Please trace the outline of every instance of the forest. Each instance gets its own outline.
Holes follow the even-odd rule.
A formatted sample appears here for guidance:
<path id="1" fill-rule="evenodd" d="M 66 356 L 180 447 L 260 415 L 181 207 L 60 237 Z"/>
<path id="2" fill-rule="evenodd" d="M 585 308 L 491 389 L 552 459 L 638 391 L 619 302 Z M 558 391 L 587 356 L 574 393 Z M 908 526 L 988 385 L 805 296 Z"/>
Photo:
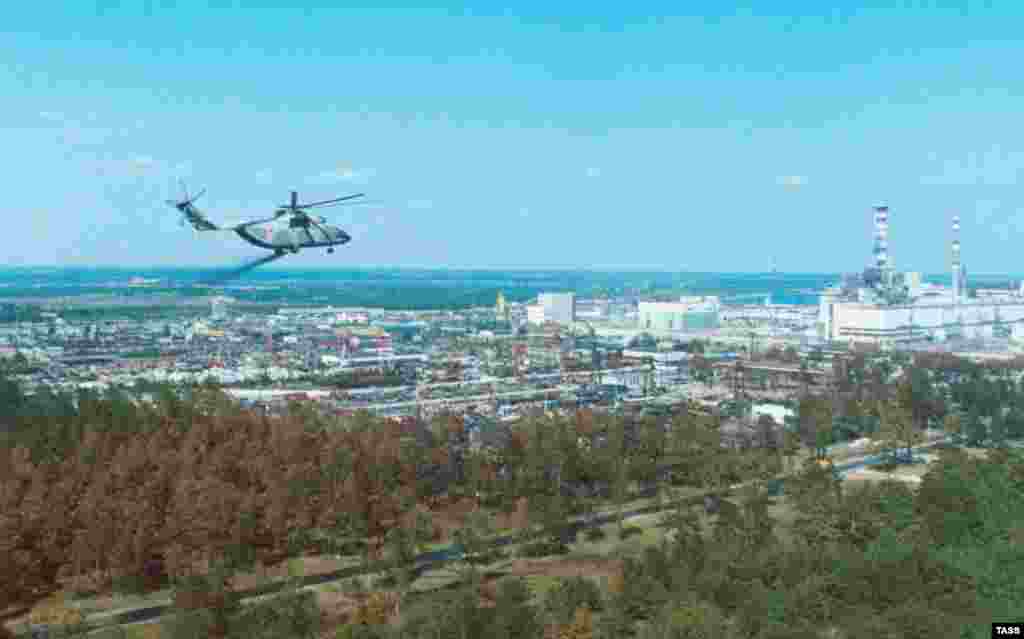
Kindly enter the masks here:
<path id="1" fill-rule="evenodd" d="M 1020 618 L 1024 608 L 1024 455 L 1010 443 L 1021 436 L 1024 393 L 1017 370 L 923 357 L 886 384 L 893 362 L 853 362 L 828 396 L 802 397 L 794 430 L 764 428 L 763 437 L 736 447 L 721 446 L 721 417 L 686 409 L 667 416 L 591 413 L 526 418 L 482 447 L 470 446 L 463 421 L 449 415 L 411 424 L 369 416 L 325 417 L 298 403 L 284 418 L 246 413 L 214 388 L 160 389 L 153 403 L 140 403 L 123 394 L 24 394 L 14 380 L 0 378 L 0 609 L 3 620 L 20 619 L 64 599 L 173 591 L 173 611 L 152 628 L 163 637 L 637 637 L 655 638 L 988 637 L 990 620 Z M 624 514 L 641 493 L 659 497 L 661 541 L 602 564 L 603 579 L 586 574 L 560 579 L 538 594 L 524 577 L 496 575 L 492 568 L 506 551 L 492 544 L 498 519 L 517 538 L 520 557 L 563 556 L 576 537 L 597 536 L 584 523 L 603 511 L 618 519 L 609 534 L 624 539 L 637 532 Z M 362 568 L 381 577 L 352 595 L 358 606 L 332 618 L 297 581 L 266 602 L 245 602 L 239 574 L 298 557 L 356 555 Z M 839 431 L 871 432 L 897 463 L 927 427 L 943 427 L 951 438 L 914 486 L 898 481 L 847 483 L 822 456 Z M 458 541 L 458 581 L 428 593 L 412 588 L 423 549 L 444 539 Z M 441 522 L 451 505 L 470 503 L 471 510 L 446 537 Z M 769 484 L 785 477 L 781 494 Z M 776 516 L 784 502 L 790 516 Z"/>

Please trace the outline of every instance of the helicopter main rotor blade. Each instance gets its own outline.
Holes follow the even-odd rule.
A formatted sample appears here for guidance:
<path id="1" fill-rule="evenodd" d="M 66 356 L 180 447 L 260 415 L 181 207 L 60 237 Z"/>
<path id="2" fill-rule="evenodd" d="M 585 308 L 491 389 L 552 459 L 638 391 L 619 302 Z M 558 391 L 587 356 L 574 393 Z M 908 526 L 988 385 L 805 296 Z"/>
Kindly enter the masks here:
<path id="1" fill-rule="evenodd" d="M 299 205 L 298 208 L 303 209 L 334 204 L 366 196 L 362 192 L 357 194 L 351 195 L 333 199 L 305 204 Z"/>
<path id="2" fill-rule="evenodd" d="M 203 188 L 199 193 L 190 199 L 188 200 L 189 204 L 193 203 L 196 201 L 206 193 L 206 188 Z"/>

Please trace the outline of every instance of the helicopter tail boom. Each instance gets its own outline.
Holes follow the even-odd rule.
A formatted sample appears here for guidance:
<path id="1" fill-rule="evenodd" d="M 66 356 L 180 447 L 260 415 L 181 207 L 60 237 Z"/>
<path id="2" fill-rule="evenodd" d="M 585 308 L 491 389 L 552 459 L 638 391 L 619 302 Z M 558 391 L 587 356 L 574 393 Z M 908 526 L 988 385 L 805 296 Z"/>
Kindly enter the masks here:
<path id="1" fill-rule="evenodd" d="M 168 204 L 175 207 L 182 215 L 181 221 L 182 227 L 187 221 L 196 231 L 215 231 L 226 230 L 213 223 L 200 211 L 192 205 L 190 201 L 178 202 L 168 201 Z"/>
<path id="2" fill-rule="evenodd" d="M 168 200 L 167 204 L 178 210 L 182 215 L 182 226 L 186 222 L 192 225 L 195 230 L 200 231 L 214 231 L 223 230 L 208 220 L 204 214 L 194 207 L 194 202 L 200 198 L 207 191 L 204 189 L 194 196 L 190 196 L 186 187 L 183 181 L 180 181 L 184 197 L 181 201 Z"/>
<path id="3" fill-rule="evenodd" d="M 190 205 L 184 208 L 182 212 L 185 220 L 189 223 L 198 231 L 213 231 L 224 230 L 207 219 L 201 212 Z"/>

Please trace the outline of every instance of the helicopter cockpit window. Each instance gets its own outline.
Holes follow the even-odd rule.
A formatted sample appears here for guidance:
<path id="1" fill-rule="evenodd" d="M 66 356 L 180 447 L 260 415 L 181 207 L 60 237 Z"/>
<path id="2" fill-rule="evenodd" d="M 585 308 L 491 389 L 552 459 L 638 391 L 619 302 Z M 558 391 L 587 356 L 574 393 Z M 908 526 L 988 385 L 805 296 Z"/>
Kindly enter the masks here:
<path id="1" fill-rule="evenodd" d="M 293 217 L 289 223 L 289 228 L 304 228 L 303 220 L 297 217 Z"/>

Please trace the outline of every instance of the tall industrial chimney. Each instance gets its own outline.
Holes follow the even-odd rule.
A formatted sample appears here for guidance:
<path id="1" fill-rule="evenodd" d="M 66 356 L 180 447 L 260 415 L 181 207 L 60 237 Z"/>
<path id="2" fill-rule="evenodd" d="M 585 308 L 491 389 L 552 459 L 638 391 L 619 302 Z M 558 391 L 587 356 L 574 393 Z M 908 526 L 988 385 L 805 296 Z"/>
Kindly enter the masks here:
<path id="1" fill-rule="evenodd" d="M 875 242 L 874 251 L 876 266 L 882 278 L 884 285 L 888 285 L 889 281 L 888 277 L 890 267 L 888 249 L 888 242 L 889 210 L 888 206 L 880 206 L 874 206 Z"/>
<path id="2" fill-rule="evenodd" d="M 952 287 L 954 304 L 958 304 L 962 294 L 961 286 L 962 280 L 961 271 L 959 234 L 960 230 L 960 216 L 954 216 L 952 222 L 952 233 L 953 237 L 951 245 L 951 251 Z"/>

